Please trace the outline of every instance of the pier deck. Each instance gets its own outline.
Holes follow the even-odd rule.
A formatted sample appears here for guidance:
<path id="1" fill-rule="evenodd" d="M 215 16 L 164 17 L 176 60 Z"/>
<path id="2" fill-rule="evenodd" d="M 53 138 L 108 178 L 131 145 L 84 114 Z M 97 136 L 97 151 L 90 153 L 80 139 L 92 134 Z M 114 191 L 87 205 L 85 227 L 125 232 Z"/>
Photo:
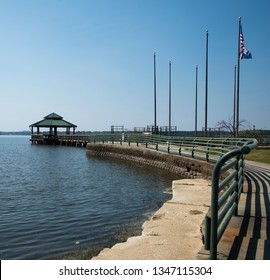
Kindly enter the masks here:
<path id="1" fill-rule="evenodd" d="M 89 136 L 81 135 L 72 135 L 74 134 L 68 135 L 59 135 L 53 136 L 55 135 L 39 134 L 32 134 L 31 137 L 30 141 L 34 144 L 43 144 L 62 145 L 69 146 L 86 147 L 87 144 L 89 140 Z"/>

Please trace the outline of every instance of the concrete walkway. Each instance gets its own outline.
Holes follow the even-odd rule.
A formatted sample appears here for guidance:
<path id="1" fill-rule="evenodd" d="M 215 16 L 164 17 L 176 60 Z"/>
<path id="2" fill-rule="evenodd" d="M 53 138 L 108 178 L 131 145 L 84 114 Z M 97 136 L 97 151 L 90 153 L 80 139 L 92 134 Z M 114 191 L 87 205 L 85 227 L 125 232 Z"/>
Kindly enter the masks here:
<path id="1" fill-rule="evenodd" d="M 245 181 L 243 191 L 240 198 L 238 216 L 233 216 L 220 241 L 218 247 L 218 259 L 239 260 L 270 260 L 270 164 L 257 163 L 249 161 L 246 161 Z M 208 253 L 202 250 L 197 257 L 200 259 L 207 259 Z"/>

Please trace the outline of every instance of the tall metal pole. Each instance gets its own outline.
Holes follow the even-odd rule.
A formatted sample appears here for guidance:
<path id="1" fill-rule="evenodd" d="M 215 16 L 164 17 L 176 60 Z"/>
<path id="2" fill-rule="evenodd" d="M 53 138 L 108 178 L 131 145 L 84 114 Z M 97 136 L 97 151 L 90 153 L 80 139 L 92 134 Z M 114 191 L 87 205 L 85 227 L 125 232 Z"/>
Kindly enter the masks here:
<path id="1" fill-rule="evenodd" d="M 206 73 L 205 90 L 205 128 L 204 135 L 205 137 L 209 136 L 207 134 L 208 127 L 207 126 L 207 121 L 208 105 L 208 30 L 206 30 Z"/>
<path id="2" fill-rule="evenodd" d="M 237 87 L 236 82 L 237 71 L 237 67 L 235 64 L 234 69 L 234 100 L 233 115 L 233 132 L 235 138 L 236 136 L 236 85 Z"/>
<path id="3" fill-rule="evenodd" d="M 157 132 L 157 127 L 156 112 L 156 53 L 154 53 L 154 134 L 158 133 Z"/>
<path id="4" fill-rule="evenodd" d="M 239 128 L 239 95 L 240 77 L 240 31 L 241 21 L 241 17 L 239 17 L 238 36 L 238 55 L 237 53 L 238 58 L 237 75 L 237 84 L 236 101 L 236 126 L 235 137 L 238 138 Z"/>
<path id="5" fill-rule="evenodd" d="M 197 102 L 198 96 L 197 97 L 198 90 L 197 92 L 198 88 L 198 65 L 196 65 L 196 81 L 195 96 L 195 136 L 197 136 Z"/>
<path id="6" fill-rule="evenodd" d="M 169 135 L 171 135 L 171 60 L 169 63 Z"/>

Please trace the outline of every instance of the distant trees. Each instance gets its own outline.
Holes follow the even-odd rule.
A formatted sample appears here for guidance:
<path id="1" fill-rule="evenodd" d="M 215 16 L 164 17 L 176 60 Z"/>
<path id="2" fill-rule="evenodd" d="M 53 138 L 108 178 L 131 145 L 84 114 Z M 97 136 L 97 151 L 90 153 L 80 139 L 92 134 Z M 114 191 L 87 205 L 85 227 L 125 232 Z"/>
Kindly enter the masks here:
<path id="1" fill-rule="evenodd" d="M 220 130 L 220 131 L 224 131 L 229 133 L 230 135 L 235 136 L 235 133 L 236 129 L 234 125 L 233 117 L 229 117 L 227 121 L 225 120 L 218 121 L 216 125 L 216 128 Z M 250 129 L 250 124 L 249 122 L 245 120 L 240 120 L 238 126 L 239 130 L 249 127 Z"/>
<path id="2" fill-rule="evenodd" d="M 249 121 L 245 120 L 241 120 L 239 123 L 239 130 L 238 137 L 245 138 L 254 138 L 258 140 L 260 142 L 265 142 L 265 141 L 269 143 L 269 140 L 265 140 L 265 139 L 269 139 L 269 131 L 265 131 L 260 129 L 256 129 L 254 124 L 252 127 Z M 227 121 L 225 120 L 218 121 L 216 125 L 216 128 L 225 134 L 235 137 L 235 128 L 234 126 L 233 117 L 229 117 Z"/>
<path id="3" fill-rule="evenodd" d="M 31 135 L 31 131 L 0 131 L 0 135 Z"/>

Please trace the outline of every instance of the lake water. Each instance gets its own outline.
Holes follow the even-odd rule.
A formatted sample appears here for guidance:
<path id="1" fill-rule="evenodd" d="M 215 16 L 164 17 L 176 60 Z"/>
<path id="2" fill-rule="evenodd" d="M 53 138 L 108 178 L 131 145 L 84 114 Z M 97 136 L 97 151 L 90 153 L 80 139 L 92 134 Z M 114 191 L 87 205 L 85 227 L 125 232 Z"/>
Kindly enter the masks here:
<path id="1" fill-rule="evenodd" d="M 113 245 L 123 233 L 129 235 L 141 233 L 141 224 L 171 196 L 165 191 L 171 188 L 172 180 L 177 179 L 176 175 L 166 173 L 162 171 L 132 163 L 114 160 L 93 158 L 86 155 L 85 148 L 59 146 L 31 145 L 28 137 L 14 137 L 0 136 L 0 245 L 0 259 L 55 259 L 61 256 L 90 248 L 102 248 Z"/>

